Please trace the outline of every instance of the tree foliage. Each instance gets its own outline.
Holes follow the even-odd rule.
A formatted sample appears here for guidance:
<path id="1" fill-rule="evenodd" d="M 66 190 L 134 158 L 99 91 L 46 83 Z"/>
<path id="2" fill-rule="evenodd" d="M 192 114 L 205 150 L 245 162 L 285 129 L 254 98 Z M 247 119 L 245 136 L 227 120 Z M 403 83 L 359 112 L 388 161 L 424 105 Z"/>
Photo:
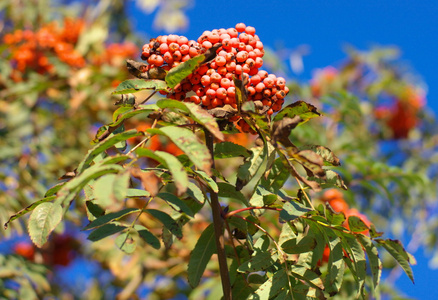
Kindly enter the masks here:
<path id="1" fill-rule="evenodd" d="M 287 79 L 289 94 L 283 107 L 274 113 L 251 97 L 245 77 L 236 75 L 233 80 L 236 90 L 235 106 L 214 107 L 157 96 L 160 92 L 174 98 L 181 83 L 216 56 L 216 51 L 201 53 L 152 77 L 151 69 L 142 70 L 143 64 L 132 60 L 140 52 L 134 44 L 109 42 L 110 27 L 120 34 L 128 31 L 126 25 L 116 22 L 121 6 L 114 6 L 109 14 L 88 8 L 83 19 L 66 18 L 61 22 L 51 22 L 42 7 L 32 14 L 45 17 L 39 24 L 17 18 L 16 8 L 8 6 L 5 15 L 8 21 L 1 48 L 0 95 L 1 140 L 0 165 L 2 171 L 1 219 L 7 228 L 4 234 L 23 233 L 24 224 L 34 245 L 16 244 L 16 255 L 1 254 L 0 295 L 7 298 L 31 298 L 68 293 L 50 275 L 50 266 L 71 264 L 71 253 L 95 261 L 100 269 L 108 270 L 112 279 L 108 284 L 114 287 L 120 299 L 127 299 L 145 286 L 151 286 L 151 294 L 166 299 L 182 293 L 193 299 L 289 299 L 370 299 L 385 294 L 391 284 L 382 280 L 382 271 L 400 266 L 413 282 L 415 278 L 410 266 L 416 261 L 399 240 L 405 228 L 423 245 L 434 248 L 436 220 L 429 210 L 434 203 L 437 172 L 435 121 L 426 107 L 423 87 L 411 79 L 410 73 L 398 69 L 395 49 L 376 49 L 366 52 L 349 49 L 345 60 L 338 68 L 330 67 L 319 70 L 308 84 Z M 93 280 L 88 292 L 97 297 L 112 297 L 99 280 Z M 430 228 L 421 237 L 415 228 Z M 70 234 L 68 228 L 79 228 L 83 233 Z M 34 7 L 24 5 L 23 12 L 31 11 Z M 72 292 L 80 298 L 84 289 Z M 274 73 L 282 70 L 268 64 Z M 22 24 L 27 30 L 16 30 Z"/>

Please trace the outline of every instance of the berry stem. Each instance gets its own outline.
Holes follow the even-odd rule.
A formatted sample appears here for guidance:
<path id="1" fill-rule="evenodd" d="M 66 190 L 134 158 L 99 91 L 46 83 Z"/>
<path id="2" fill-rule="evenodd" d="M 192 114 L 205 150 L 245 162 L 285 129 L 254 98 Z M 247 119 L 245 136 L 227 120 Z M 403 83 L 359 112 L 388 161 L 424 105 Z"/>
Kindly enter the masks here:
<path id="1" fill-rule="evenodd" d="M 216 247 L 217 245 L 217 253 L 220 273 L 224 297 L 223 300 L 232 300 L 232 294 L 229 274 L 225 250 L 224 247 L 224 223 L 223 212 L 218 199 L 218 194 L 212 191 L 210 193 L 212 211 L 214 228 Z M 213 151 L 213 138 L 211 134 L 208 130 L 204 129 L 205 135 L 206 144 L 209 150 L 212 157 L 212 168 L 216 167 L 215 166 Z M 216 181 L 216 177 L 212 176 L 212 180 Z"/>

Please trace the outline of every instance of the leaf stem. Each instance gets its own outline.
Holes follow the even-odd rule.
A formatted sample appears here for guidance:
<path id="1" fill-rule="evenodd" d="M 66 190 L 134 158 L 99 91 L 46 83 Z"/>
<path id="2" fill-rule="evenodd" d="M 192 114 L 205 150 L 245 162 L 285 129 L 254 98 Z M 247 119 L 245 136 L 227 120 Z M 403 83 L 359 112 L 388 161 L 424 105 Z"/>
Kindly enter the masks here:
<path id="1" fill-rule="evenodd" d="M 246 211 L 259 209 L 263 209 L 279 211 L 283 210 L 280 208 L 269 207 L 261 206 L 257 206 L 255 207 L 248 207 L 240 209 L 235 210 L 227 213 L 224 217 L 224 218 L 228 218 L 238 213 L 240 213 Z"/>
<path id="2" fill-rule="evenodd" d="M 210 193 L 212 211 L 215 237 L 220 274 L 224 297 L 223 299 L 228 300 L 232 300 L 232 293 L 227 261 L 224 245 L 224 222 L 222 209 L 219 203 L 218 194 L 212 191 Z M 212 168 L 216 167 L 215 166 L 213 151 L 213 137 L 208 130 L 204 129 L 206 144 L 210 152 L 212 159 Z M 212 180 L 216 181 L 216 177 L 212 176 Z"/>

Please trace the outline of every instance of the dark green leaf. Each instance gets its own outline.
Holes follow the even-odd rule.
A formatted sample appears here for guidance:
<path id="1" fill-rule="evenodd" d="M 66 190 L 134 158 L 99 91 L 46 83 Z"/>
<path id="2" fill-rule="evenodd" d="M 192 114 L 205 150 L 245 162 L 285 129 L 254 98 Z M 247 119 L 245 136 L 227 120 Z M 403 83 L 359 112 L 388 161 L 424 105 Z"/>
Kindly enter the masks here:
<path id="1" fill-rule="evenodd" d="M 153 209 L 147 209 L 145 211 L 157 219 L 174 235 L 178 238 L 182 238 L 182 231 L 180 225 L 172 218 L 166 213 L 159 210 Z"/>
<path id="2" fill-rule="evenodd" d="M 91 201 L 86 201 L 87 210 L 89 211 L 94 218 L 98 218 L 104 215 L 105 214 L 105 210 L 103 208 L 96 204 Z M 93 217 L 89 216 L 90 217 L 92 218 Z"/>
<path id="3" fill-rule="evenodd" d="M 284 287 L 288 286 L 287 275 L 284 269 L 280 269 L 270 278 L 257 289 L 254 294 L 249 297 L 248 296 L 248 300 L 268 300 L 274 297 L 281 292 Z"/>
<path id="4" fill-rule="evenodd" d="M 241 192 L 236 190 L 236 187 L 228 183 L 222 182 L 220 182 L 216 184 L 218 184 L 219 190 L 218 196 L 220 197 L 227 198 L 231 198 L 239 201 L 248 206 L 249 206 L 248 200 L 246 198 Z"/>
<path id="5" fill-rule="evenodd" d="M 316 241 L 314 237 L 307 235 L 306 235 L 298 241 L 298 239 L 291 239 L 287 241 L 284 242 L 281 246 L 284 251 L 289 254 L 298 254 L 308 252 L 312 250 L 316 247 Z"/>
<path id="6" fill-rule="evenodd" d="M 357 296 L 361 295 L 364 296 L 364 287 L 366 276 L 366 262 L 365 253 L 361 245 L 356 238 L 349 235 L 345 235 L 345 238 L 348 244 L 351 248 L 347 250 L 353 260 L 353 264 L 355 269 L 353 271 L 357 279 L 358 287 Z"/>
<path id="7" fill-rule="evenodd" d="M 92 231 L 88 237 L 88 240 L 95 242 L 112 235 L 119 232 L 123 230 L 127 227 L 114 224 L 110 223 L 111 224 L 106 224 Z"/>
<path id="8" fill-rule="evenodd" d="M 369 228 L 359 217 L 355 216 L 349 216 L 348 218 L 348 222 L 350 230 L 353 232 L 360 232 L 364 231 L 369 230 Z"/>
<path id="9" fill-rule="evenodd" d="M 39 205 L 35 208 L 30 216 L 28 227 L 29 235 L 31 239 L 36 246 L 41 248 L 47 241 L 50 234 L 56 227 L 61 221 L 63 212 L 62 208 L 59 204 L 48 202 Z"/>
<path id="10" fill-rule="evenodd" d="M 358 233 L 357 238 L 363 247 L 364 247 L 367 254 L 373 278 L 373 284 L 375 289 L 376 289 L 380 282 L 380 280 L 382 272 L 382 263 L 379 257 L 377 248 L 375 246 L 369 237 Z"/>
<path id="11" fill-rule="evenodd" d="M 343 251 L 341 239 L 334 233 L 332 229 L 325 227 L 323 227 L 324 232 L 323 233 L 330 249 L 330 252 L 328 264 L 328 273 L 325 279 L 324 284 L 327 292 L 332 296 L 339 292 L 344 278 L 345 264 L 343 258 Z"/>
<path id="12" fill-rule="evenodd" d="M 129 79 L 120 83 L 117 87 L 112 94 L 126 94 L 133 93 L 144 90 L 148 89 L 152 89 L 156 90 L 161 91 L 161 90 L 166 91 L 168 87 L 167 86 L 166 82 L 162 80 L 150 79 Z"/>
<path id="13" fill-rule="evenodd" d="M 137 208 L 127 208 L 117 212 L 109 213 L 100 217 L 99 217 L 84 228 L 84 230 L 88 230 L 102 225 L 113 221 L 116 221 L 127 215 L 131 214 L 135 212 L 139 212 L 141 210 Z"/>
<path id="14" fill-rule="evenodd" d="M 385 248 L 397 261 L 408 276 L 414 284 L 414 279 L 412 270 L 410 266 L 410 257 L 399 240 L 385 239 L 387 240 L 378 239 L 374 240 L 377 242 Z"/>
<path id="15" fill-rule="evenodd" d="M 188 281 L 192 288 L 197 287 L 207 265 L 210 260 L 212 255 L 216 252 L 216 245 L 214 235 L 214 229 L 213 224 L 210 224 L 203 232 L 196 243 L 195 247 L 191 253 L 189 262 L 188 267 Z"/>
<path id="16" fill-rule="evenodd" d="M 309 177 L 308 179 L 316 182 L 321 185 L 322 188 L 327 188 L 338 187 L 343 189 L 346 190 L 348 189 L 340 175 L 332 170 L 326 169 L 324 169 L 325 175 L 326 176 L 322 178 L 314 177 Z"/>
<path id="17" fill-rule="evenodd" d="M 205 59 L 205 55 L 198 55 L 169 70 L 168 74 L 166 75 L 165 80 L 167 84 L 170 88 L 173 88 L 179 83 L 183 80 L 195 70 L 197 69 L 204 60 Z"/>
<path id="18" fill-rule="evenodd" d="M 262 186 L 273 193 L 277 193 L 283 186 L 287 180 L 289 178 L 290 174 L 285 167 L 282 162 L 281 158 L 277 158 L 270 169 L 267 170 L 267 176 L 262 176 L 261 180 Z"/>
<path id="19" fill-rule="evenodd" d="M 284 204 L 282 209 L 280 213 L 280 217 L 284 220 L 286 221 L 290 221 L 294 220 L 299 217 L 302 216 L 311 211 L 311 209 L 293 200 L 289 201 L 288 201 Z"/>
<path id="20" fill-rule="evenodd" d="M 108 125 L 108 126 L 112 127 L 116 127 L 117 126 L 125 120 L 130 118 L 139 114 L 147 114 L 147 115 L 158 110 L 160 108 L 155 104 L 148 104 L 146 105 L 140 105 L 137 107 L 130 108 L 129 106 L 127 110 L 126 107 L 122 107 L 115 111 L 113 115 L 113 122 Z M 100 136 L 98 133 L 96 136 Z"/>
<path id="21" fill-rule="evenodd" d="M 249 260 L 240 265 L 238 269 L 239 272 L 255 272 L 267 269 L 268 268 L 274 264 L 277 258 L 269 252 L 260 252 L 262 253 L 258 253 Z"/>
<path id="22" fill-rule="evenodd" d="M 232 143 L 233 142 L 222 142 L 220 143 L 216 143 L 214 147 L 214 157 L 217 158 L 223 158 L 240 157 L 238 156 L 245 157 L 249 157 L 251 152 L 246 148 L 240 145 Z"/>
<path id="23" fill-rule="evenodd" d="M 154 235 L 145 227 L 141 225 L 135 225 L 134 228 L 138 232 L 140 236 L 146 243 L 150 245 L 154 248 L 159 250 L 161 245 L 159 239 Z"/>
<path id="24" fill-rule="evenodd" d="M 156 195 L 158 197 L 164 200 L 169 203 L 170 207 L 171 206 L 178 211 L 179 211 L 183 212 L 192 217 L 194 217 L 194 213 L 192 211 L 187 205 L 186 203 L 176 196 L 170 193 L 164 192 L 165 193 L 160 193 Z"/>
<path id="25" fill-rule="evenodd" d="M 194 173 L 200 177 L 203 181 L 205 181 L 212 190 L 213 192 L 217 193 L 219 190 L 217 183 L 209 176 L 204 172 L 202 171 L 195 170 Z"/>

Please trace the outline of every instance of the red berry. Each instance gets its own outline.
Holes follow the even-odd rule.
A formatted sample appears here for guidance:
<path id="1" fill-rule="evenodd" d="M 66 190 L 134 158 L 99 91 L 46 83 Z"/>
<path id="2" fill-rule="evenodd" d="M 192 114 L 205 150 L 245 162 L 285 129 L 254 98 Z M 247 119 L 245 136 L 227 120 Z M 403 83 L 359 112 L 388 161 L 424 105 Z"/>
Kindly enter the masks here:
<path id="1" fill-rule="evenodd" d="M 246 25 L 243 23 L 240 23 L 236 24 L 235 28 L 238 32 L 242 32 L 245 31 Z"/>

